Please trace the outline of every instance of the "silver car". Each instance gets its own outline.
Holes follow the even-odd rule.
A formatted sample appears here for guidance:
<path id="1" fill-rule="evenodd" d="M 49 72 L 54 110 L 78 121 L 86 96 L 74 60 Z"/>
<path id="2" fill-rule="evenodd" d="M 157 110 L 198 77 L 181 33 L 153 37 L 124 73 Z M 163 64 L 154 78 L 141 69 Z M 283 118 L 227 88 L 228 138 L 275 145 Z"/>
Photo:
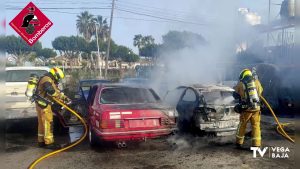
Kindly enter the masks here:
<path id="1" fill-rule="evenodd" d="M 41 76 L 49 71 L 49 67 L 7 67 L 5 71 L 6 71 L 6 77 L 5 88 L 6 94 L 5 101 L 6 113 L 5 115 L 6 119 L 13 120 L 18 120 L 35 117 L 37 116 L 35 109 L 35 104 L 30 102 L 26 96 L 25 95 L 25 91 L 27 86 L 27 82 L 30 76 L 30 74 L 36 74 L 39 76 Z"/>
<path id="2" fill-rule="evenodd" d="M 234 111 L 235 100 L 232 95 L 233 89 L 229 87 L 218 85 L 205 85 L 195 84 L 197 85 L 185 86 L 180 86 L 173 90 L 168 92 L 164 98 L 164 102 L 170 105 L 176 109 L 179 115 L 178 120 L 178 126 L 181 131 L 200 131 L 208 133 L 213 133 L 218 136 L 222 136 L 231 135 L 235 134 L 239 121 L 239 114 Z"/>

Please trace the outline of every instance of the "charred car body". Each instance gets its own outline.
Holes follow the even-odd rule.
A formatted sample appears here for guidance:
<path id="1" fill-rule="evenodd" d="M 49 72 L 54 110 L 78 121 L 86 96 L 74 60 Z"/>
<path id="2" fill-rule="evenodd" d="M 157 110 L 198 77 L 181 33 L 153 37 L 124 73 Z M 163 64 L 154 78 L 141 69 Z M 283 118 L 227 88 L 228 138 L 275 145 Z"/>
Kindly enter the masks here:
<path id="1" fill-rule="evenodd" d="M 175 107 L 179 114 L 178 121 L 178 126 L 181 131 L 202 131 L 211 133 L 215 133 L 218 137 L 219 136 L 231 135 L 235 133 L 239 122 L 239 114 L 234 111 L 234 106 L 235 102 L 232 96 L 233 89 L 229 87 L 224 86 L 212 85 L 192 85 L 190 86 L 182 86 L 178 87 L 174 90 L 168 92 L 164 99 L 165 102 L 173 107 Z"/>

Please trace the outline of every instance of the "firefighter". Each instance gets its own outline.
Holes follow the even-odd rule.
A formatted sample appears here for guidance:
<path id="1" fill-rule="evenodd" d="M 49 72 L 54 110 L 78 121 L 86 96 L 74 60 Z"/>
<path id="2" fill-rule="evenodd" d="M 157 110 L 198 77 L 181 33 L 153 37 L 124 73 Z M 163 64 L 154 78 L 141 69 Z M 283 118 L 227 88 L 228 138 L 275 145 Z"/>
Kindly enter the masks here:
<path id="1" fill-rule="evenodd" d="M 263 89 L 258 79 L 254 79 L 253 75 L 249 69 L 244 69 L 240 74 L 238 83 L 235 87 L 235 93 L 239 98 L 239 104 L 235 107 L 238 107 L 234 109 L 239 113 L 240 113 L 240 122 L 237 130 L 236 137 L 236 144 L 237 148 L 242 148 L 242 146 L 244 142 L 244 138 L 246 130 L 247 123 L 250 121 L 252 128 L 252 134 L 251 132 L 252 140 L 252 146 L 259 147 L 261 146 L 261 139 L 260 120 L 261 116 L 260 111 L 260 96 L 262 93 Z"/>
<path id="2" fill-rule="evenodd" d="M 41 97 L 35 100 L 36 108 L 38 119 L 38 143 L 39 147 L 47 148 L 52 149 L 56 149 L 60 148 L 60 145 L 54 143 L 53 130 L 53 113 L 51 107 L 51 98 L 54 97 L 61 100 L 62 101 L 69 101 L 71 100 L 67 97 L 59 90 L 58 85 L 60 81 L 60 80 L 64 78 L 64 74 L 62 70 L 59 68 L 55 67 L 50 69 L 50 71 L 40 78 L 38 83 L 37 85 L 36 94 Z"/>

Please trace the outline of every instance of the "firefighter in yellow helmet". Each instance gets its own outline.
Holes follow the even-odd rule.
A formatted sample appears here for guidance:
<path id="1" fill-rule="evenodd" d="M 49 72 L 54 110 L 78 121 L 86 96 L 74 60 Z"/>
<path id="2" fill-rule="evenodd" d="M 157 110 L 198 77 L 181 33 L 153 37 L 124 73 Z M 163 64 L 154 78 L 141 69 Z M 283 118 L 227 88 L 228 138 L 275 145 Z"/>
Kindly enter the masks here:
<path id="1" fill-rule="evenodd" d="M 239 112 L 240 114 L 240 122 L 237 130 L 236 137 L 236 142 L 237 148 L 242 148 L 242 146 L 244 142 L 244 138 L 246 130 L 247 123 L 250 121 L 252 128 L 252 146 L 260 147 L 261 145 L 261 141 L 260 118 L 261 118 L 260 111 L 260 98 L 259 98 L 262 93 L 263 89 L 259 80 L 254 78 L 250 70 L 248 69 L 244 69 L 240 74 L 238 83 L 235 87 L 235 94 L 239 99 L 240 100 L 239 104 L 235 107 L 235 111 Z"/>
<path id="2" fill-rule="evenodd" d="M 62 101 L 69 101 L 69 98 L 67 97 L 59 90 L 58 85 L 60 81 L 60 80 L 64 78 L 64 74 L 62 70 L 60 68 L 54 67 L 50 69 L 50 71 L 40 78 L 38 83 L 37 85 L 36 94 L 42 97 L 35 100 L 37 114 L 38 118 L 38 145 L 41 147 L 52 149 L 56 149 L 60 148 L 60 145 L 54 143 L 53 130 L 53 113 L 52 111 L 50 102 L 52 97 L 54 97 L 61 100 Z M 45 98 L 46 99 L 41 99 L 41 98 Z"/>

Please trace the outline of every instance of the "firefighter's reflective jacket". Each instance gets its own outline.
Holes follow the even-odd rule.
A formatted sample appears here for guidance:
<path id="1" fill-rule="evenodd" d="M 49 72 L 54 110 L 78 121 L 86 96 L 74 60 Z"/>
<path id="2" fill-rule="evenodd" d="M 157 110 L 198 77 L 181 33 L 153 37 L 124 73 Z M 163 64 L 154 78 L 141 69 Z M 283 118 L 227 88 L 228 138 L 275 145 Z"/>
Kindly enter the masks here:
<path id="1" fill-rule="evenodd" d="M 36 101 L 36 102 L 39 106 L 43 108 L 47 107 L 49 103 L 47 100 L 52 100 L 51 97 L 54 97 L 62 100 L 66 99 L 66 97 L 59 89 L 57 85 L 54 80 L 50 77 L 52 75 L 46 75 L 42 77 L 41 77 L 38 83 L 37 90 L 37 95 L 38 95 L 46 99 L 41 99 L 37 98 Z"/>
<path id="2" fill-rule="evenodd" d="M 235 91 L 240 95 L 241 99 L 241 102 L 248 104 L 249 100 L 249 94 L 247 94 L 247 87 L 244 83 L 240 81 L 237 85 L 236 84 Z M 260 82 L 258 81 L 260 80 L 255 79 L 254 84 L 251 84 L 251 85 L 256 87 L 256 91 L 255 92 L 257 91 L 258 96 L 262 95 L 263 89 Z M 251 108 L 251 105 L 248 109 L 248 111 L 256 111 L 260 110 L 260 106 L 256 106 L 255 108 Z M 250 85 L 249 83 L 249 87 L 251 87 Z"/>

